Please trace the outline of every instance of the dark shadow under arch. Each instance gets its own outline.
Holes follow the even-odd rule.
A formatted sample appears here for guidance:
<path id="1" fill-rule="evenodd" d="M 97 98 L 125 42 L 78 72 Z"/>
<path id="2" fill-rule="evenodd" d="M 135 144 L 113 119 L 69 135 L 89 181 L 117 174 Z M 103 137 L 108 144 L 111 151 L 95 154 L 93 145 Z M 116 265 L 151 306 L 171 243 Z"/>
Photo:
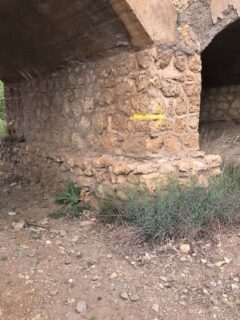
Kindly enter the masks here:
<path id="1" fill-rule="evenodd" d="M 225 159 L 240 162 L 240 81 L 240 18 L 227 27 L 216 36 L 202 54 L 202 90 L 200 114 L 200 144 L 202 149 L 208 153 L 213 154 L 219 154 Z"/>
<path id="2" fill-rule="evenodd" d="M 217 35 L 203 52 L 202 55 L 202 62 L 203 68 L 202 70 L 203 88 L 216 87 L 229 85 L 236 84 L 240 84 L 240 18 L 238 20 L 232 23 Z"/>

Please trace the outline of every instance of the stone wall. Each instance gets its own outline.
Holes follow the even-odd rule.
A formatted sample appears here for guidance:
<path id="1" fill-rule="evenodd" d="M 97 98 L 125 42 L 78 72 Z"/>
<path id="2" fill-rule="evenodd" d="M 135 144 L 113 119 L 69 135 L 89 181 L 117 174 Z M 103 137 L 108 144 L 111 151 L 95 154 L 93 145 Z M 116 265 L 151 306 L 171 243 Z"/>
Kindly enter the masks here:
<path id="1" fill-rule="evenodd" d="M 121 184 L 144 183 L 152 190 L 159 179 L 172 175 L 185 177 L 191 174 L 201 177 L 203 173 L 216 173 L 221 162 L 219 157 L 206 156 L 198 150 L 198 128 L 200 104 L 201 76 L 201 64 L 199 54 L 189 55 L 182 52 L 155 46 L 143 51 L 108 52 L 108 55 L 91 58 L 86 61 L 72 61 L 67 67 L 39 80 L 6 85 L 5 93 L 8 117 L 8 129 L 11 141 L 2 144 L 2 153 L 6 165 L 13 165 L 16 170 L 20 169 L 31 175 L 38 177 L 42 181 L 71 179 L 84 186 L 98 191 L 105 185 L 111 185 L 115 188 Z"/>
<path id="2" fill-rule="evenodd" d="M 201 65 L 199 56 L 188 56 L 180 52 L 174 53 L 169 50 L 164 51 L 157 47 L 138 52 L 123 52 L 82 62 L 76 62 L 67 68 L 55 73 L 44 79 L 6 85 L 6 94 L 9 129 L 13 135 L 30 143 L 49 144 L 58 147 L 66 147 L 74 149 L 85 154 L 95 153 L 100 154 L 107 153 L 119 155 L 146 156 L 158 155 L 166 156 L 176 153 L 183 154 L 198 148 L 198 134 L 199 98 L 201 87 L 200 71 Z M 137 119 L 133 119 L 142 114 L 163 116 L 162 122 L 157 119 L 152 121 Z"/>
<path id="3" fill-rule="evenodd" d="M 214 88 L 204 89 L 202 93 L 201 114 L 201 121 L 206 122 L 226 120 L 240 120 L 240 86 L 234 85 L 229 86 Z"/>

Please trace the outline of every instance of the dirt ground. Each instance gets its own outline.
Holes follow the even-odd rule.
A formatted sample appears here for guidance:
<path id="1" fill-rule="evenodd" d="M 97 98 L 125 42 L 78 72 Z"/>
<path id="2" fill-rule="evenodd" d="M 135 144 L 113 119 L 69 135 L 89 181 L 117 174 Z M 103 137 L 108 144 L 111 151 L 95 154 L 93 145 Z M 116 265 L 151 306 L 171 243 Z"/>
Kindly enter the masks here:
<path id="1" fill-rule="evenodd" d="M 128 230 L 99 225 L 94 217 L 94 213 L 86 212 L 82 218 L 77 220 L 52 220 L 47 216 L 56 208 L 53 195 L 45 194 L 39 186 L 11 176 L 1 173 L 0 180 L 0 320 L 75 320 L 79 319 L 104 320 L 189 320 L 204 319 L 240 320 L 240 230 L 224 232 L 220 230 L 215 242 L 206 240 L 196 243 L 191 243 L 192 248 L 190 254 L 184 254 L 179 248 L 180 243 L 170 243 L 164 246 L 159 245 L 151 246 L 145 244 L 132 246 L 127 239 Z"/>
<path id="2" fill-rule="evenodd" d="M 220 154 L 224 160 L 234 163 L 240 163 L 240 121 L 217 121 L 215 122 L 206 123 L 201 126 L 201 133 L 200 138 L 201 150 L 204 150 L 208 154 Z"/>

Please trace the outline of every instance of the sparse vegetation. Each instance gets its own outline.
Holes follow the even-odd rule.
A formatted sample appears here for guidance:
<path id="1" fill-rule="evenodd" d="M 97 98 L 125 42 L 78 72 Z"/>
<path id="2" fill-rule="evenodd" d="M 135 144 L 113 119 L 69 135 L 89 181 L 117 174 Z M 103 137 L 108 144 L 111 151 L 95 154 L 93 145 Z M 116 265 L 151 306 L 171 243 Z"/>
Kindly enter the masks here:
<path id="1" fill-rule="evenodd" d="M 56 197 L 56 201 L 58 204 L 71 205 L 75 205 L 79 203 L 80 201 L 80 195 L 81 189 L 78 187 L 73 184 L 75 183 L 70 182 L 65 189 L 61 190 L 57 195 Z"/>
<path id="2" fill-rule="evenodd" d="M 147 190 L 139 189 L 126 190 L 126 200 L 121 200 L 111 196 L 106 197 L 99 202 L 101 207 L 100 214 L 101 220 L 105 222 L 116 222 L 129 225 L 136 226 L 142 231 L 147 240 L 157 240 L 164 241 L 168 239 L 189 237 L 196 238 L 204 235 L 212 231 L 214 227 L 220 225 L 239 224 L 240 220 L 239 210 L 240 208 L 240 167 L 233 168 L 226 167 L 222 175 L 210 180 L 208 187 L 201 186 L 195 181 L 191 181 L 186 185 L 182 185 L 176 180 L 169 180 L 167 189 L 159 187 L 155 195 L 150 194 Z"/>
<path id="3" fill-rule="evenodd" d="M 60 191 L 56 196 L 56 203 L 63 205 L 59 208 L 50 214 L 49 217 L 55 219 L 60 219 L 64 217 L 71 218 L 69 219 L 79 218 L 82 214 L 84 210 L 88 209 L 88 206 L 80 201 L 80 196 L 81 188 L 77 187 L 74 183 L 70 182 L 67 186 L 67 187 Z"/>

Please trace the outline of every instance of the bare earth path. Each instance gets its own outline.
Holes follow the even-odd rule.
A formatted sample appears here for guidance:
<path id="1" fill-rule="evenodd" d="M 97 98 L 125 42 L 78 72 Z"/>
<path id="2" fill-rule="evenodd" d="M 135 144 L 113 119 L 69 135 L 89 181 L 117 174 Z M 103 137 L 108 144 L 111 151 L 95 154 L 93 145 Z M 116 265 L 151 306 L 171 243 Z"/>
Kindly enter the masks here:
<path id="1" fill-rule="evenodd" d="M 193 250 L 190 255 L 184 255 L 178 249 L 178 244 L 161 247 L 150 248 L 146 245 L 134 246 L 124 243 L 124 230 L 118 231 L 109 226 L 101 226 L 90 216 L 85 215 L 81 220 L 50 220 L 47 215 L 55 208 L 54 197 L 44 195 L 39 186 L 26 183 L 25 181 L 15 182 L 14 178 L 7 178 L 2 174 L 0 180 L 0 320 L 74 320 L 78 319 L 105 320 L 152 320 L 187 320 L 204 319 L 240 320 L 240 239 L 237 229 L 234 233 L 222 234 L 217 245 L 206 241 L 193 244 Z M 81 300 L 87 303 L 87 309 L 81 313 L 76 312 L 77 303 Z M 31 223 L 22 228 L 18 222 L 22 220 Z M 17 216 L 12 216 L 9 212 L 15 212 Z"/>

